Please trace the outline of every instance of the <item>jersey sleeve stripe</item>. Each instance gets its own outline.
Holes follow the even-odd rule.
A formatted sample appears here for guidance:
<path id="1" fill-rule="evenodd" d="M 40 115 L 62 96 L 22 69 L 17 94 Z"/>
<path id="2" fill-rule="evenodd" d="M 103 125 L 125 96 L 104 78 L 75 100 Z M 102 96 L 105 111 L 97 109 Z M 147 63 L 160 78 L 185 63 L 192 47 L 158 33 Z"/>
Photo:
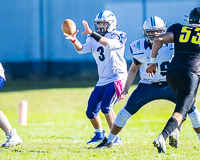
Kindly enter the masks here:
<path id="1" fill-rule="evenodd" d="M 137 53 L 132 55 L 139 55 L 144 54 L 144 52 L 142 53 Z"/>

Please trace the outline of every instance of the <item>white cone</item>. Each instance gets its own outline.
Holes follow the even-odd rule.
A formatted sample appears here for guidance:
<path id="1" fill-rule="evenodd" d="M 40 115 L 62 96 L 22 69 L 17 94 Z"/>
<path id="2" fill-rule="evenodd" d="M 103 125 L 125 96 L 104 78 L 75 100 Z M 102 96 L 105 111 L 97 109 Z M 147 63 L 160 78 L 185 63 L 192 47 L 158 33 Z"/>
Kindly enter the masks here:
<path id="1" fill-rule="evenodd" d="M 19 117 L 18 121 L 20 125 L 26 126 L 27 125 L 28 111 L 28 102 L 24 100 L 23 100 L 19 102 Z"/>

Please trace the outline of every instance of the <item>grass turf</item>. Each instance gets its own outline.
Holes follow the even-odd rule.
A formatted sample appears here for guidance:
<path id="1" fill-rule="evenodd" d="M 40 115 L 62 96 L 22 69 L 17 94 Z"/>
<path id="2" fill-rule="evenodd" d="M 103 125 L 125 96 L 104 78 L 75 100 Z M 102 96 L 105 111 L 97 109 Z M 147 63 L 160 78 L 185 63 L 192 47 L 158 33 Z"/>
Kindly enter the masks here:
<path id="1" fill-rule="evenodd" d="M 6 83 L 0 94 L 0 108 L 7 116 L 13 127 L 17 129 L 17 132 L 24 141 L 22 145 L 10 148 L 0 148 L 0 159 L 21 159 L 74 159 L 72 160 L 81 159 L 139 159 L 164 159 L 168 160 L 175 159 L 199 159 L 199 147 L 200 147 L 198 139 L 190 124 L 189 117 L 182 126 L 179 145 L 179 148 L 175 149 L 170 147 L 167 140 L 167 154 L 158 154 L 157 149 L 153 147 L 152 143 L 155 137 L 157 137 L 171 115 L 174 108 L 174 104 L 168 101 L 160 100 L 152 102 L 146 105 L 136 114 L 131 118 L 129 120 L 120 135 L 124 144 L 110 149 L 99 150 L 93 149 L 96 145 L 87 146 L 86 142 L 92 138 L 94 130 L 86 116 L 85 112 L 87 105 L 87 101 L 93 88 L 83 82 L 76 87 L 75 83 L 71 84 L 64 82 L 21 82 Z M 18 124 L 18 106 L 20 100 L 27 100 L 29 104 L 28 117 L 28 126 L 22 126 Z M 116 113 L 123 107 L 127 99 L 127 98 L 121 102 L 116 104 L 114 109 Z M 104 129 L 108 136 L 109 130 L 104 117 L 100 112 Z M 5 143 L 5 137 L 4 132 L 0 132 L 0 143 Z M 200 106 L 199 95 L 200 97 L 199 91 L 198 93 L 196 105 Z M 135 87 L 134 84 L 129 90 L 130 94 Z M 88 84 L 96 84 L 92 82 Z"/>

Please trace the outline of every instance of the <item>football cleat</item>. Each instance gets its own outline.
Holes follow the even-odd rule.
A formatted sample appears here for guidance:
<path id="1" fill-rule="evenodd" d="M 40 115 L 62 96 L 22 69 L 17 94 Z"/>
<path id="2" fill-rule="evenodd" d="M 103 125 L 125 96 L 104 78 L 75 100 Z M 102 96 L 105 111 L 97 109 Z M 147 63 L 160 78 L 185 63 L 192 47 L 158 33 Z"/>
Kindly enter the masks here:
<path id="1" fill-rule="evenodd" d="M 104 129 L 103 132 L 94 132 L 95 135 L 94 136 L 91 140 L 86 143 L 87 144 L 94 144 L 102 141 L 105 137 L 104 133 L 105 133 Z"/>
<path id="2" fill-rule="evenodd" d="M 112 148 L 113 147 L 113 143 L 111 142 L 107 143 L 107 138 L 105 137 L 101 143 L 94 148 L 97 149 L 101 149 L 108 148 Z"/>
<path id="3" fill-rule="evenodd" d="M 170 135 L 169 138 L 169 145 L 176 148 L 178 147 L 178 144 L 180 132 L 179 131 L 177 127 Z"/>
<path id="4" fill-rule="evenodd" d="M 117 136 L 114 141 L 113 144 L 114 145 L 122 145 L 122 142 L 120 137 L 118 136 Z"/>
<path id="5" fill-rule="evenodd" d="M 17 129 L 13 129 L 13 130 L 6 132 L 7 139 L 5 143 L 1 145 L 3 146 L 1 147 L 10 147 L 19 145 L 23 142 L 21 138 L 17 135 L 16 130 Z"/>
<path id="6" fill-rule="evenodd" d="M 161 133 L 153 142 L 155 148 L 156 147 L 158 149 L 158 153 L 166 153 L 165 139 L 163 137 Z"/>

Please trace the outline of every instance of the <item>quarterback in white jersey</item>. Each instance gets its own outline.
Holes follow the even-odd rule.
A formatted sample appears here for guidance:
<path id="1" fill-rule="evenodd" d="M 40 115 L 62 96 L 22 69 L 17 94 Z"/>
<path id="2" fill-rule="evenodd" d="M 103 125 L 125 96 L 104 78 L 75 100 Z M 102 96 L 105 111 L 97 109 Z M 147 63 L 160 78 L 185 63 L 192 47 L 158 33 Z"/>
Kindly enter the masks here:
<path id="1" fill-rule="evenodd" d="M 114 139 L 118 135 L 125 125 L 128 119 L 138 111 L 142 107 L 146 104 L 152 101 L 162 99 L 170 101 L 175 103 L 176 95 L 172 91 L 168 85 L 166 81 L 166 73 L 168 65 L 169 65 L 174 53 L 174 44 L 163 44 L 159 51 L 156 63 L 158 69 L 153 78 L 146 75 L 146 69 L 150 61 L 151 54 L 153 41 L 155 37 L 163 33 L 165 33 L 166 29 L 165 24 L 162 19 L 156 16 L 148 17 L 144 22 L 143 27 L 143 32 L 145 37 L 138 40 L 134 41 L 130 44 L 130 49 L 133 56 L 133 61 L 128 73 L 126 84 L 123 91 L 118 99 L 121 99 L 121 96 L 128 95 L 128 91 L 135 77 L 138 70 L 139 69 L 141 79 L 136 88 L 129 97 L 127 102 L 125 106 L 118 113 L 113 126 L 109 135 L 108 138 L 105 138 L 102 143 L 101 143 L 95 148 L 108 148 L 112 147 Z M 190 112 L 189 115 L 193 128 L 200 128 L 200 113 L 195 105 Z M 173 147 L 178 147 L 178 143 L 180 131 L 180 127 L 175 129 L 169 137 L 169 144 Z"/>
<path id="2" fill-rule="evenodd" d="M 87 22 L 84 19 L 82 22 L 84 26 L 85 30 L 82 34 L 88 34 L 86 41 L 86 43 L 82 44 L 77 40 L 76 35 L 78 31 L 71 35 L 64 34 L 66 37 L 66 39 L 70 39 L 78 53 L 81 54 L 92 52 L 94 58 L 97 64 L 98 69 L 99 79 L 93 91 L 92 92 L 88 101 L 88 106 L 86 112 L 87 117 L 89 118 L 95 130 L 95 136 L 86 144 L 93 144 L 91 143 L 101 142 L 104 138 L 104 132 L 105 132 L 102 128 L 101 119 L 99 115 L 100 109 L 105 116 L 108 124 L 111 129 L 114 122 L 116 116 L 113 110 L 113 107 L 116 101 L 123 89 L 127 76 L 127 66 L 124 57 L 125 43 L 127 39 L 125 33 L 121 31 L 116 30 L 117 21 L 115 15 L 111 11 L 107 10 L 103 10 L 98 13 L 95 19 L 95 33 L 91 30 Z M 114 144 L 118 145 L 122 143 L 120 137 L 115 137 Z"/>
<path id="3" fill-rule="evenodd" d="M 19 136 L 17 135 L 16 130 L 17 129 L 13 129 L 8 119 L 4 113 L 0 110 L 0 128 L 4 131 L 7 138 L 7 139 L 5 143 L 0 146 L 3 147 L 10 147 L 14 146 L 19 145 L 23 142 Z M 0 61 L 0 90 L 3 87 L 5 80 L 4 68 L 3 67 Z"/>
<path id="4" fill-rule="evenodd" d="M 77 53 L 82 54 L 92 52 L 93 56 L 94 57 L 97 64 L 98 69 L 99 79 L 96 85 L 97 86 L 101 86 L 119 80 L 125 80 L 127 75 L 127 68 L 126 61 L 124 58 L 124 54 L 126 38 L 126 34 L 125 33 L 121 31 L 114 30 L 104 35 L 106 36 L 103 36 L 108 39 L 107 45 L 105 46 L 96 41 L 95 39 L 90 36 L 87 37 L 86 42 L 85 44 L 81 44 L 83 45 L 83 49 Z"/>

